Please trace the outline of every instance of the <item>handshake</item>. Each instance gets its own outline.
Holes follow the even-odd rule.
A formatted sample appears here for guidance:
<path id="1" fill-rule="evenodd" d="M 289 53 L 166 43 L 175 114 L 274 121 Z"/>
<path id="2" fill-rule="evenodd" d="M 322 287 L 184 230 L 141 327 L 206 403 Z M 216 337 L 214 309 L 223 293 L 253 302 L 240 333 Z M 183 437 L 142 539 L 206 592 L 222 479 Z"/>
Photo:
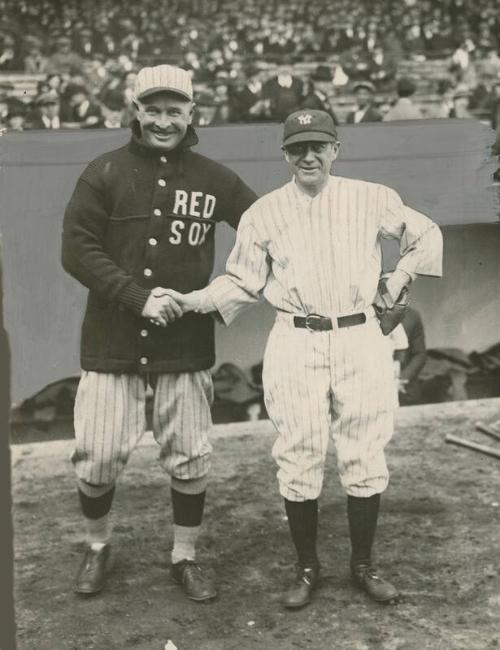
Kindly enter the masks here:
<path id="1" fill-rule="evenodd" d="M 151 292 L 145 304 L 141 315 L 149 320 L 156 325 L 165 327 L 170 323 L 180 318 L 186 313 L 192 311 L 199 311 L 202 302 L 201 295 L 202 291 L 195 291 L 185 294 L 180 293 L 174 290 L 160 287 L 156 287 Z"/>

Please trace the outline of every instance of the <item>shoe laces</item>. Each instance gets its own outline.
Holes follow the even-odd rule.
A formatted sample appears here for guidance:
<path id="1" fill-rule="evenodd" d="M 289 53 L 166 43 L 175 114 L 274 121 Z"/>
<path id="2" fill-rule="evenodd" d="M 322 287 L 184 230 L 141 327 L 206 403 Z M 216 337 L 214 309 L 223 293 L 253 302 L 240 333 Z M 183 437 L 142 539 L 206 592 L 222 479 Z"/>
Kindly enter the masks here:
<path id="1" fill-rule="evenodd" d="M 192 577 L 197 574 L 197 575 L 202 577 L 202 570 L 200 566 L 193 560 L 186 560 L 183 569 L 183 574 L 185 578 Z"/>

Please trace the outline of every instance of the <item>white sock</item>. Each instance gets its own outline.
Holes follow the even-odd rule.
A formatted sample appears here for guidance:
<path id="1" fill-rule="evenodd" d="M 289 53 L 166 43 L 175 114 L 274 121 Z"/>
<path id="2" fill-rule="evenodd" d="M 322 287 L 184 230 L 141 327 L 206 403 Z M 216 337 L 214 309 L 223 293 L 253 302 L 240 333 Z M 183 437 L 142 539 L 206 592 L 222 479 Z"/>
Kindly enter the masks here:
<path id="1" fill-rule="evenodd" d="M 94 550 L 98 550 L 104 546 L 105 544 L 109 542 L 111 534 L 110 525 L 110 516 L 109 513 L 98 519 L 94 519 L 84 518 L 88 543 Z"/>
<path id="2" fill-rule="evenodd" d="M 171 556 L 171 560 L 173 564 L 177 563 L 185 559 L 191 560 L 195 560 L 195 546 L 200 532 L 201 526 L 186 527 L 174 524 L 174 544 Z"/>

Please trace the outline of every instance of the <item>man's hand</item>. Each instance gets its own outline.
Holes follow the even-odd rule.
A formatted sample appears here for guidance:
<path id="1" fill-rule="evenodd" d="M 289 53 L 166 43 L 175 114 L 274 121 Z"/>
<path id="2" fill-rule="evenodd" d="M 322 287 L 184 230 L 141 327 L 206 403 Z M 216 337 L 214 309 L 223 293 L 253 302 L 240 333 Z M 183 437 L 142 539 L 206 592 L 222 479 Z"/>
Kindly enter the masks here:
<path id="1" fill-rule="evenodd" d="M 410 284 L 411 278 L 405 271 L 396 270 L 388 277 L 384 277 L 385 283 L 385 291 L 383 282 L 380 283 L 375 298 L 374 304 L 379 310 L 383 312 L 394 307 L 395 304 L 404 288 Z"/>
<path id="2" fill-rule="evenodd" d="M 184 313 L 182 308 L 171 294 L 171 290 L 158 287 L 152 290 L 144 307 L 142 312 L 142 316 L 151 320 L 154 324 L 165 327 L 170 323 L 181 317 Z M 183 294 L 176 294 L 180 296 Z"/>
<path id="3" fill-rule="evenodd" d="M 208 313 L 216 309 L 210 298 L 210 296 L 206 290 L 196 290 L 186 294 L 182 294 L 169 288 L 167 293 L 172 297 L 182 310 L 183 313 L 191 312 Z"/>

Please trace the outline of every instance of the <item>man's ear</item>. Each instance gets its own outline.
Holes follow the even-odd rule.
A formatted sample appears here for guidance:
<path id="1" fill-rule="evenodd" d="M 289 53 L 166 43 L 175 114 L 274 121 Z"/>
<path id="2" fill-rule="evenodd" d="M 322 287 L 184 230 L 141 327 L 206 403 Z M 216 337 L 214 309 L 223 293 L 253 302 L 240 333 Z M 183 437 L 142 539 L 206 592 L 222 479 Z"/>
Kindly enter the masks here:
<path id="1" fill-rule="evenodd" d="M 192 104 L 189 113 L 189 122 L 187 123 L 191 124 L 194 116 L 195 110 L 197 107 L 194 101 Z"/>
<path id="2" fill-rule="evenodd" d="M 286 147 L 281 147 L 282 151 L 283 151 L 284 157 L 287 163 L 291 162 L 290 161 L 289 155 L 285 148 Z"/>

